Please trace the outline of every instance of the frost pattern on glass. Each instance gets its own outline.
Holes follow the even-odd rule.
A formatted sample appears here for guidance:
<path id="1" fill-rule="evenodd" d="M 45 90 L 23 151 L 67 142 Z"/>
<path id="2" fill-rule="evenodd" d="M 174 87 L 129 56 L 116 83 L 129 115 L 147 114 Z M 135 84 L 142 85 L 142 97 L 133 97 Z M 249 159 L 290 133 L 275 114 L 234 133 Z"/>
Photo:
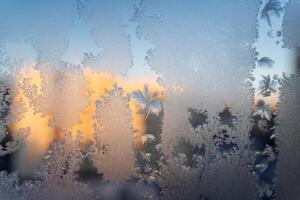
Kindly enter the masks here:
<path id="1" fill-rule="evenodd" d="M 255 198 L 255 193 L 256 189 L 254 186 L 257 180 L 253 176 L 248 169 L 247 165 L 241 160 L 239 156 L 235 155 L 229 158 L 220 158 L 204 175 L 202 183 L 202 191 L 208 196 L 212 199 L 216 200 L 229 199 L 235 200 L 244 199 L 248 199 L 250 200 Z M 243 186 L 238 186 L 241 184 Z"/>
<path id="2" fill-rule="evenodd" d="M 254 178 L 246 164 L 252 160 L 246 147 L 249 143 L 249 136 L 252 98 L 250 84 L 246 82 L 254 62 L 254 53 L 251 49 L 251 43 L 256 37 L 256 20 L 258 1 L 230 1 L 225 4 L 217 0 L 207 2 L 195 1 L 182 2 L 176 1 L 143 1 L 139 7 L 140 11 L 136 19 L 139 24 L 139 35 L 153 42 L 154 47 L 147 58 L 152 68 L 158 73 L 162 75 L 161 82 L 165 89 L 165 99 L 163 107 L 164 115 L 162 133 L 162 149 L 166 158 L 167 166 L 171 168 L 175 159 L 189 159 L 187 153 L 175 152 L 175 147 L 181 144 L 180 141 L 184 140 L 199 149 L 191 156 L 197 164 L 191 170 L 189 166 L 181 172 L 186 175 L 172 177 L 171 170 L 165 170 L 169 173 L 161 175 L 167 180 L 167 188 L 164 198 L 169 199 L 176 198 L 177 194 L 182 195 L 178 200 L 191 193 L 191 199 L 199 198 L 199 193 L 192 187 L 205 181 L 200 174 L 206 174 L 208 180 L 212 180 L 219 169 L 233 171 L 237 168 L 245 168 L 240 173 L 240 179 L 245 178 L 249 180 L 246 187 L 240 184 L 236 185 L 237 190 L 253 193 L 256 187 Z M 218 187 L 218 183 L 212 181 L 210 187 L 219 189 L 215 194 L 211 191 L 202 191 L 204 198 L 221 199 L 223 194 L 233 198 L 226 190 L 231 191 L 226 187 Z M 191 124 L 191 110 L 197 110 L 205 114 L 195 128 L 195 123 Z M 233 155 L 239 157 L 240 161 L 230 168 L 222 158 L 222 155 L 230 160 Z M 246 196 L 241 192 L 235 198 L 242 199 Z M 225 178 L 223 183 L 230 182 L 230 178 Z M 188 181 L 181 180 L 189 177 L 191 177 Z M 185 190 L 183 195 L 181 190 Z"/>
<path id="3" fill-rule="evenodd" d="M 84 111 L 88 104 L 87 90 L 86 92 L 87 84 L 83 72 L 79 67 L 74 66 L 72 67 L 68 67 L 59 71 L 55 72 L 50 72 L 55 74 L 49 75 L 48 71 L 45 71 L 44 78 L 42 93 L 36 101 L 35 105 L 38 105 L 40 112 L 53 115 L 53 120 L 50 122 L 52 126 L 58 127 L 64 131 L 69 131 L 72 127 L 80 122 L 80 113 Z M 26 88 L 25 91 L 32 92 L 32 89 Z M 35 96 L 31 96 L 31 101 L 34 101 Z M 30 94 L 27 95 L 30 97 Z"/>
<path id="4" fill-rule="evenodd" d="M 7 174 L 1 171 L 1 198 L 6 199 L 71 199 L 95 199 L 86 186 L 76 181 L 75 178 L 77 177 L 76 172 L 78 171 L 84 155 L 80 151 L 79 141 L 79 136 L 75 143 L 69 134 L 66 134 L 63 141 L 53 143 L 44 159 L 44 163 L 36 170 L 31 180 L 26 180 L 21 181 L 17 173 Z"/>
<path id="5" fill-rule="evenodd" d="M 287 5 L 284 18 L 283 25 L 283 40 L 285 45 L 289 47 L 299 47 L 300 45 L 300 27 L 299 29 L 300 21 L 299 23 L 300 14 L 299 9 L 300 11 L 300 1 L 298 0 L 290 0 L 288 4 Z"/>
<path id="6" fill-rule="evenodd" d="M 28 199 L 32 198 L 39 199 L 81 199 L 85 198 L 88 199 L 92 199 L 92 194 L 85 185 L 81 184 L 76 180 L 77 176 L 76 172 L 78 172 L 84 156 L 81 151 L 80 146 L 80 134 L 76 139 L 74 143 L 74 141 L 69 133 L 66 133 L 64 138 L 62 141 L 54 143 L 51 146 L 49 150 L 44 158 L 45 162 L 37 169 L 34 175 L 34 179 L 42 181 L 34 181 L 29 191 L 25 191 L 25 195 Z M 30 186 L 30 182 L 26 184 Z"/>
<path id="7" fill-rule="evenodd" d="M 291 74 L 298 70 L 283 65 L 293 65 L 287 61 L 295 49 L 288 49 L 282 46 L 299 47 L 299 0 L 226 0 L 189 0 L 183 1 L 163 0 L 112 0 L 108 1 L 96 0 L 36 1 L 9 0 L 1 2 L 0 11 L 0 199 L 24 200 L 31 199 L 136 199 L 221 200 L 225 199 L 241 200 L 299 199 L 300 157 L 298 150 L 299 142 L 299 76 Z"/>
<path id="8" fill-rule="evenodd" d="M 85 66 L 90 67 L 101 70 L 102 72 L 106 72 L 114 74 L 125 74 L 132 65 L 132 58 L 130 50 L 130 42 L 129 37 L 126 31 L 126 26 L 129 25 L 125 23 L 131 18 L 133 11 L 133 0 L 125 1 L 120 1 L 116 0 L 110 1 L 102 1 L 92 0 L 88 1 L 82 9 L 85 13 L 83 17 L 87 18 L 88 22 L 93 25 L 92 37 L 94 40 L 96 45 L 103 49 L 103 52 L 98 56 L 94 55 L 86 56 L 84 63 Z"/>
<path id="9" fill-rule="evenodd" d="M 163 83 L 167 90 L 166 95 L 166 101 L 164 109 L 165 114 L 163 135 L 166 135 L 165 140 L 172 140 L 179 136 L 175 134 L 185 135 L 189 133 L 190 126 L 187 120 L 189 118 L 187 110 L 190 108 L 200 108 L 207 111 L 209 121 L 215 115 L 223 110 L 225 106 L 231 108 L 233 113 L 243 113 L 241 102 L 250 105 L 251 97 L 246 88 L 250 86 L 243 83 L 246 79 L 253 63 L 253 58 L 252 53 L 247 46 L 255 37 L 255 19 L 250 26 L 248 19 L 255 18 L 257 2 L 247 4 L 243 1 L 239 2 L 231 2 L 226 5 L 224 9 L 214 10 L 219 1 L 214 1 L 204 4 L 200 2 L 181 3 L 175 2 L 154 2 L 146 1 L 141 6 L 141 12 L 144 17 L 139 18 L 141 35 L 142 35 L 154 42 L 155 47 L 149 57 L 150 62 L 153 69 L 162 74 L 165 80 Z M 225 13 L 231 8 L 244 14 L 237 21 L 235 16 L 239 14 Z M 210 18 L 209 15 L 213 16 L 211 22 L 201 21 L 201 18 Z M 236 101 L 237 95 L 239 98 L 245 98 L 244 101 Z M 214 79 L 210 81 L 209 76 L 213 75 Z M 239 52 L 241 59 L 235 55 Z M 228 47 L 233 51 L 225 51 Z M 226 20 L 221 16 L 227 15 Z M 235 28 L 245 25 L 243 28 Z M 248 117 L 251 114 L 249 109 Z M 247 21 L 247 26 L 243 23 Z M 219 32 L 224 33 L 219 36 Z M 203 45 L 205 41 L 208 45 Z M 222 25 L 215 26 L 217 23 Z M 226 95 L 229 93 L 233 95 Z"/>
<path id="10" fill-rule="evenodd" d="M 22 38 L 31 41 L 32 45 L 37 51 L 39 56 L 38 61 L 43 62 L 57 63 L 57 62 L 66 46 L 65 39 L 71 27 L 72 21 L 72 12 L 74 8 L 74 0 L 69 0 L 62 2 L 56 0 L 44 2 L 34 0 L 29 2 L 25 2 L 17 0 L 2 2 L 0 10 L 0 22 L 1 26 L 6 28 L 0 30 L 1 40 L 16 40 Z M 14 15 L 11 14 L 11 9 L 20 12 Z"/>
<path id="11" fill-rule="evenodd" d="M 279 125 L 276 132 L 278 139 L 278 149 L 279 153 L 278 162 L 278 167 L 276 185 L 276 199 L 280 200 L 287 199 L 295 200 L 299 198 L 300 194 L 300 189 L 299 182 L 300 174 L 299 170 L 300 166 L 300 154 L 299 150 L 300 138 L 299 131 L 300 127 L 299 122 L 299 114 L 300 90 L 299 86 L 300 82 L 299 75 L 292 77 L 284 82 L 281 88 L 282 93 L 280 99 L 281 99 L 279 112 L 278 113 L 278 121 Z"/>
<path id="12" fill-rule="evenodd" d="M 91 147 L 92 149 L 91 157 L 99 173 L 103 173 L 104 179 L 113 181 L 114 182 L 128 180 L 132 174 L 133 175 L 135 167 L 135 157 L 133 149 L 133 131 L 131 123 L 131 114 L 128 105 L 128 99 L 122 96 L 122 92 L 117 88 L 115 88 L 109 92 L 109 96 L 104 98 L 98 103 L 97 108 L 96 117 L 100 125 L 95 134 L 96 144 Z"/>
<path id="13" fill-rule="evenodd" d="M 279 125 L 276 130 L 276 135 L 278 139 L 278 168 L 275 188 L 276 190 L 276 199 L 280 200 L 283 199 L 299 199 L 300 194 L 299 181 L 300 175 L 299 170 L 300 164 L 299 143 L 300 145 L 299 128 L 299 104 L 300 100 L 299 93 L 299 53 L 300 39 L 299 35 L 300 31 L 299 26 L 299 17 L 300 1 L 296 0 L 290 0 L 286 7 L 285 14 L 283 20 L 283 39 L 284 45 L 290 48 L 294 52 L 294 62 L 295 74 L 289 77 L 285 77 L 281 83 L 280 94 L 280 99 L 278 115 L 278 123 Z"/>

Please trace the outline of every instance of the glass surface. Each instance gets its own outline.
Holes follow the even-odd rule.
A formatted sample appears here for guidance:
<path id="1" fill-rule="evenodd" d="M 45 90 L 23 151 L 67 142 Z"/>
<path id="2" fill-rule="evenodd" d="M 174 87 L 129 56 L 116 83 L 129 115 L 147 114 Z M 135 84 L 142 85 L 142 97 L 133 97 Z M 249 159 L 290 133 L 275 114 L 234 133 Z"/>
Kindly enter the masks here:
<path id="1" fill-rule="evenodd" d="M 177 0 L 26 0 L 0 0 L 0 200 L 55 199 L 76 199 L 133 200 L 137 199 L 188 200 L 300 200 L 300 114 L 300 79 L 299 75 L 300 55 L 300 0 Z"/>

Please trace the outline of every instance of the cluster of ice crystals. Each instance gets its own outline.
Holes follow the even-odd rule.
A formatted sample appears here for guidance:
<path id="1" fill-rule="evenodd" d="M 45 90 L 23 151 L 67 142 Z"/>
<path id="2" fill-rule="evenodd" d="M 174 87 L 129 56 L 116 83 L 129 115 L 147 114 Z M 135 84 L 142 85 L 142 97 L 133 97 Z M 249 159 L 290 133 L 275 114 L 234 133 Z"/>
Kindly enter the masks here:
<path id="1" fill-rule="evenodd" d="M 219 1 L 202 2 L 200 1 L 193 1 L 181 3 L 177 2 L 144 1 L 141 7 L 141 16 L 137 20 L 140 25 L 140 34 L 153 42 L 155 47 L 149 57 L 149 61 L 153 69 L 162 75 L 164 79 L 163 83 L 166 88 L 166 100 L 164 110 L 165 115 L 163 135 L 166 135 L 165 139 L 169 139 L 179 137 L 175 134 L 186 135 L 190 128 L 188 121 L 188 108 L 200 108 L 208 111 L 208 119 L 213 120 L 216 115 L 224 109 L 224 104 L 232 109 L 233 114 L 243 113 L 243 116 L 249 117 L 251 110 L 245 111 L 245 107 L 251 104 L 250 86 L 244 83 L 248 76 L 250 70 L 253 65 L 253 52 L 244 44 L 249 43 L 255 38 L 255 28 L 256 22 L 255 17 L 257 10 L 257 2 L 254 1 L 245 3 L 245 1 L 229 2 L 221 8 Z M 240 18 L 238 13 L 243 13 Z M 181 91 L 176 89 L 181 87 Z M 237 12 L 230 12 L 234 10 Z"/>
<path id="2" fill-rule="evenodd" d="M 279 105 L 278 118 L 277 120 L 279 125 L 276 130 L 276 134 L 278 145 L 278 159 L 277 174 L 275 183 L 276 199 L 280 200 L 287 199 L 298 199 L 300 195 L 299 181 L 300 175 L 299 171 L 300 163 L 300 159 L 299 146 L 300 142 L 299 129 L 299 113 L 300 109 L 299 105 L 300 99 L 300 89 L 299 85 L 300 81 L 299 76 L 299 55 L 300 39 L 299 35 L 300 31 L 299 27 L 300 5 L 300 0 L 290 0 L 286 7 L 285 14 L 283 20 L 283 41 L 285 46 L 292 47 L 296 52 L 293 65 L 294 64 L 296 73 L 289 78 L 285 78 L 281 83 L 280 94 L 280 101 Z"/>
<path id="3" fill-rule="evenodd" d="M 299 104 L 300 100 L 300 86 L 299 88 L 300 80 L 298 75 L 292 77 L 286 82 L 283 85 L 281 89 L 282 93 L 280 99 L 281 97 L 280 108 L 278 114 L 278 120 L 279 126 L 278 126 L 276 134 L 278 138 L 278 149 L 279 153 L 278 160 L 278 167 L 276 183 L 276 199 L 281 200 L 288 199 L 295 200 L 299 198 L 300 194 L 300 187 L 299 182 L 300 174 L 299 170 L 300 166 L 300 154 L 299 150 L 300 138 L 299 131 L 300 127 L 299 122 L 299 114 L 300 108 Z"/>
<path id="4" fill-rule="evenodd" d="M 186 2 L 174 1 L 142 1 L 136 19 L 139 24 L 139 35 L 153 42 L 154 47 L 147 58 L 151 66 L 157 73 L 162 75 L 162 83 L 166 89 L 163 109 L 164 115 L 162 133 L 162 149 L 167 161 L 167 165 L 173 165 L 173 159 L 188 157 L 181 154 L 174 157 L 174 148 L 183 140 L 200 149 L 204 149 L 204 158 L 198 162 L 199 167 L 187 172 L 183 177 L 193 174 L 188 181 L 187 186 L 181 185 L 181 176 L 171 177 L 165 174 L 166 183 L 174 182 L 179 185 L 167 188 L 165 199 L 176 198 L 176 194 L 183 194 L 179 191 L 186 189 L 188 194 L 196 192 L 191 188 L 202 183 L 200 170 L 202 165 L 207 165 L 203 173 L 207 176 L 217 177 L 218 170 L 224 177 L 224 181 L 213 181 L 214 179 L 208 178 L 210 187 L 219 191 L 208 191 L 204 198 L 221 199 L 224 195 L 229 198 L 244 199 L 252 199 L 251 195 L 244 195 L 254 193 L 256 187 L 254 177 L 247 166 L 247 162 L 252 162 L 247 149 L 251 119 L 252 92 L 250 86 L 246 81 L 254 64 L 254 52 L 249 46 L 256 36 L 256 17 L 258 9 L 258 1 L 229 1 L 225 4 L 220 0 L 206 1 L 195 1 L 191 0 Z M 199 126 L 190 125 L 191 109 L 200 110 L 205 113 L 205 118 L 198 116 Z M 241 192 L 232 194 L 234 190 L 230 189 L 233 180 L 236 184 L 234 189 Z M 236 162 L 232 165 L 226 164 L 232 160 Z M 238 183 L 248 180 L 246 185 Z M 220 153 L 224 158 L 218 159 Z M 233 172 L 240 170 L 238 174 Z M 227 184 L 229 188 L 223 186 Z"/>
<path id="5" fill-rule="evenodd" d="M 185 0 L 126 0 L 65 0 L 37 1 L 10 0 L 1 2 L 0 15 L 0 199 L 24 200 L 31 199 L 87 199 L 141 199 L 242 200 L 262 199 L 295 200 L 299 199 L 300 160 L 299 145 L 300 80 L 298 75 L 280 79 L 269 75 L 264 76 L 260 86 L 261 94 L 267 96 L 280 92 L 280 100 L 276 130 L 277 146 L 266 144 L 260 149 L 253 151 L 249 133 L 255 125 L 262 132 L 270 134 L 274 138 L 274 120 L 276 116 L 264 101 L 258 102 L 253 113 L 253 93 L 249 79 L 255 63 L 255 52 L 252 45 L 257 36 L 258 17 L 272 28 L 274 15 L 281 18 L 287 0 L 226 0 Z M 286 7 L 282 37 L 280 30 L 276 33 L 288 47 L 300 47 L 299 30 L 300 0 L 290 0 Z M 141 78 L 149 79 L 155 85 L 145 85 L 142 91 L 140 76 L 136 79 L 139 86 L 129 81 L 137 74 L 147 73 L 152 73 Z M 266 57 L 260 57 L 257 66 L 272 68 L 276 61 Z M 265 173 L 272 167 L 276 167 L 278 153 L 277 176 Z M 85 180 L 86 170 L 93 175 L 89 180 Z M 149 52 L 138 52 L 153 47 Z M 277 80 L 281 87 L 277 89 Z"/>
<path id="6" fill-rule="evenodd" d="M 96 117 L 99 122 L 101 127 L 98 128 L 95 134 L 96 140 L 96 144 L 91 147 L 91 155 L 93 162 L 99 173 L 103 173 L 104 179 L 116 182 L 123 181 L 129 179 L 132 174 L 133 176 L 135 165 L 134 166 L 135 156 L 133 149 L 133 131 L 131 122 L 131 113 L 128 106 L 128 99 L 122 96 L 122 92 L 117 88 L 115 88 L 109 92 L 110 95 L 98 102 Z"/>

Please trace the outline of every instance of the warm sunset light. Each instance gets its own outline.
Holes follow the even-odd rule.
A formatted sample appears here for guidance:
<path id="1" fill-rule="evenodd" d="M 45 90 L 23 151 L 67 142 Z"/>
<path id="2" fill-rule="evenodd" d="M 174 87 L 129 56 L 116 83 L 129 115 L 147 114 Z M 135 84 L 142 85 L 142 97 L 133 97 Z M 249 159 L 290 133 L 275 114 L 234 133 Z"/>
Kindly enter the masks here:
<path id="1" fill-rule="evenodd" d="M 42 85 L 42 78 L 39 71 L 32 67 L 24 67 L 18 73 L 18 80 L 15 84 L 15 95 L 11 109 L 11 113 L 19 113 L 20 116 L 16 116 L 11 121 L 11 129 L 13 134 L 18 134 L 19 131 L 29 127 L 30 131 L 28 135 L 24 149 L 19 157 L 18 164 L 25 173 L 29 172 L 38 164 L 40 160 L 45 154 L 49 146 L 53 140 L 58 139 L 64 134 L 60 127 L 52 126 L 50 121 L 57 116 L 54 114 L 62 115 L 64 119 L 60 119 L 61 121 L 68 120 L 69 116 L 64 113 L 64 109 L 60 110 L 57 106 L 58 102 L 46 101 L 53 106 L 54 113 L 42 113 L 38 111 L 37 105 L 34 105 L 32 100 L 25 94 L 26 86 L 37 89 L 36 97 L 40 95 L 43 96 Z M 84 111 L 79 113 L 79 122 L 65 130 L 71 132 L 74 140 L 79 133 L 81 134 L 81 142 L 83 146 L 89 142 L 94 142 L 95 127 L 102 126 L 94 117 L 96 110 L 96 103 L 101 97 L 105 96 L 110 89 L 116 84 L 124 90 L 124 95 L 126 96 L 137 90 L 143 91 L 146 84 L 151 92 L 159 94 L 155 98 L 163 99 L 162 87 L 157 84 L 154 80 L 148 79 L 130 80 L 125 79 L 127 78 L 114 77 L 107 73 L 95 72 L 88 68 L 83 70 L 83 74 L 86 84 L 85 94 L 88 96 L 88 103 Z M 141 139 L 145 132 L 145 117 L 147 116 L 138 113 L 140 106 L 133 100 L 129 100 L 129 106 L 131 110 L 134 133 L 134 140 L 133 144 L 137 149 L 141 143 Z M 17 112 L 23 106 L 24 112 Z M 68 85 L 66 85 L 64 90 L 68 90 Z M 70 99 L 70 101 L 76 101 L 76 99 Z M 67 101 L 65 107 L 69 106 Z M 17 119 L 22 116 L 20 120 Z"/>

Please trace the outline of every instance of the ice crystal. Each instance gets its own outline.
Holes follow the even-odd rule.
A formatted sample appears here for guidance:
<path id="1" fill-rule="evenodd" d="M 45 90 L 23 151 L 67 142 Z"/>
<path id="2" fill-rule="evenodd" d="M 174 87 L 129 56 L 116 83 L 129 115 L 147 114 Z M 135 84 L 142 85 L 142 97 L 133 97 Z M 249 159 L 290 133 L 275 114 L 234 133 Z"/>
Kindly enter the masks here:
<path id="1" fill-rule="evenodd" d="M 146 114 L 146 118 L 148 118 L 149 114 L 153 114 L 158 116 L 162 109 L 161 104 L 162 103 L 158 100 L 154 98 L 156 97 L 150 94 L 150 93 L 147 85 L 144 86 L 144 91 L 142 92 L 138 90 L 139 91 L 135 91 L 131 94 L 131 98 L 139 105 L 141 109 L 139 113 L 144 113 Z"/>

